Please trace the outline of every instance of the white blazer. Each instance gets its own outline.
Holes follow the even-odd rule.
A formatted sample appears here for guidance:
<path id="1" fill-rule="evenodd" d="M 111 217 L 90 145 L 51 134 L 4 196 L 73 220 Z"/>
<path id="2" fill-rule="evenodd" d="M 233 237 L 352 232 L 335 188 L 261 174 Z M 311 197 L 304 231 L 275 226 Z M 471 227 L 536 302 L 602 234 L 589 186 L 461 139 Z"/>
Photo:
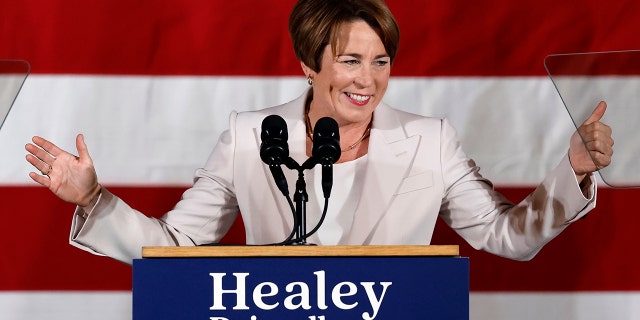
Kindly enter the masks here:
<path id="1" fill-rule="evenodd" d="M 542 247 L 569 224 L 584 215 L 595 206 L 596 186 L 594 175 L 590 177 L 584 196 L 566 156 L 534 192 L 519 204 L 514 205 L 493 189 L 492 184 L 480 175 L 474 161 L 468 158 L 461 149 L 454 130 L 446 120 L 424 117 L 396 110 L 382 103 L 375 110 L 361 197 L 357 201 L 352 227 L 340 245 L 392 245 L 429 244 L 438 215 L 475 248 L 510 258 L 523 260 L 532 258 Z M 197 245 L 218 241 L 227 232 L 238 213 L 242 213 L 248 244 L 264 244 L 281 242 L 292 231 L 293 219 L 289 204 L 275 185 L 267 165 L 262 162 L 259 155 L 261 124 L 266 115 L 277 114 L 284 118 L 288 126 L 290 156 L 301 165 L 306 159 L 306 128 L 303 119 L 305 94 L 294 101 L 278 106 L 256 111 L 230 114 L 229 129 L 222 134 L 204 167 L 196 170 L 193 186 L 185 192 L 175 208 L 160 219 L 150 218 L 132 208 L 104 188 L 97 206 L 87 215 L 79 208 L 74 216 L 70 238 L 71 244 L 94 253 L 106 255 L 127 263 L 141 256 L 142 246 Z M 294 189 L 297 172 L 284 168 L 290 190 Z"/>

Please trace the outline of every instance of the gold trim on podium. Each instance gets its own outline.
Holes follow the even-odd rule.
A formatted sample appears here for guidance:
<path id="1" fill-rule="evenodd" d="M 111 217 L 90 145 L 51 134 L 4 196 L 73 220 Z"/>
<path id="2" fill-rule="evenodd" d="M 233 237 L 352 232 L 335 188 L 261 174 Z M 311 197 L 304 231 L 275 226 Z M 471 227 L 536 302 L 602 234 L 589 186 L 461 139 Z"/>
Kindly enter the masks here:
<path id="1" fill-rule="evenodd" d="M 142 247 L 142 258 L 169 258 L 174 257 L 178 258 L 182 257 L 186 258 L 195 257 L 297 257 L 324 256 L 328 257 L 353 256 L 441 256 L 446 257 L 459 256 L 459 247 L 456 245 L 420 245 L 398 246 L 387 245 L 355 246 L 312 246 L 302 245 L 298 246 L 196 246 L 190 247 L 186 246 Z"/>

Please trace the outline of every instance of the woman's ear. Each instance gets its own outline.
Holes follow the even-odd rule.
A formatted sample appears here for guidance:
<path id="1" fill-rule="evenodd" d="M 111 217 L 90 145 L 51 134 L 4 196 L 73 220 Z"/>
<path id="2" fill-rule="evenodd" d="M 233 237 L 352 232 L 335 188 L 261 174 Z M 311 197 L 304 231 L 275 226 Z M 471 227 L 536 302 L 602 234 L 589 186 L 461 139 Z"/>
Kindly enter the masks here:
<path id="1" fill-rule="evenodd" d="M 316 74 L 315 73 L 312 69 L 307 66 L 306 65 L 304 62 L 300 61 L 300 64 L 302 68 L 303 72 L 307 78 L 312 77 Z"/>
<path id="2" fill-rule="evenodd" d="M 313 85 L 313 81 L 315 77 L 316 72 L 314 71 L 304 63 L 305 62 L 300 61 L 301 66 L 304 73 L 307 79 L 307 81 L 309 85 Z"/>

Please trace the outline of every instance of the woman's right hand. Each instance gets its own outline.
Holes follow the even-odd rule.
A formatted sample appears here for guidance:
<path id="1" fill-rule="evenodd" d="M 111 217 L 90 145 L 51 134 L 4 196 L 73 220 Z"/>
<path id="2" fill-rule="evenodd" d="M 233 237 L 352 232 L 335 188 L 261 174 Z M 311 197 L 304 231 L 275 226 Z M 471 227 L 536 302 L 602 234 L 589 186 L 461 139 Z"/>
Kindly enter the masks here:
<path id="1" fill-rule="evenodd" d="M 97 201 L 100 194 L 101 187 L 98 182 L 97 175 L 82 134 L 79 134 L 76 138 L 76 146 L 78 153 L 78 157 L 62 149 L 49 141 L 41 137 L 35 136 L 32 140 L 33 143 L 28 143 L 24 148 L 30 153 L 26 155 L 26 160 L 38 170 L 41 174 L 34 172 L 30 172 L 29 175 L 34 181 L 48 188 L 57 196 L 63 200 L 73 203 L 81 207 L 86 211 L 91 209 Z"/>

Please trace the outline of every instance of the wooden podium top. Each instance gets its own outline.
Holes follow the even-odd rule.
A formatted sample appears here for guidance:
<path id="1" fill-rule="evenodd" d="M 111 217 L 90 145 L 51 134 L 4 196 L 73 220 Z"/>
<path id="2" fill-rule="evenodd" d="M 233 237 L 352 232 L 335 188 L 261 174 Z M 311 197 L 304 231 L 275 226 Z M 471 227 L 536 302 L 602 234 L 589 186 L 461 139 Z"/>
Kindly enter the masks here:
<path id="1" fill-rule="evenodd" d="M 315 256 L 320 257 L 373 256 L 445 256 L 450 257 L 459 255 L 459 247 L 456 245 L 437 245 L 381 246 L 377 245 L 373 246 L 304 246 L 213 246 L 173 247 L 169 246 L 163 247 L 142 247 L 142 258 L 199 257 L 311 257 Z"/>

